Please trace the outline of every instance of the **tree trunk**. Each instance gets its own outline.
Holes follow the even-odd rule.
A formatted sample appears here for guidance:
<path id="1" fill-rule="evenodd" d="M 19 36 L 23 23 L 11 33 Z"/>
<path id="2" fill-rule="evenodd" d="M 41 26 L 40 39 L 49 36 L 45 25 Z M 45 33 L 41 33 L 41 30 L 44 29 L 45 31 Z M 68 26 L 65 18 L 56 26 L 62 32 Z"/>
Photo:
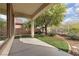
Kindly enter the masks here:
<path id="1" fill-rule="evenodd" d="M 47 35 L 47 25 L 45 25 L 45 35 Z"/>

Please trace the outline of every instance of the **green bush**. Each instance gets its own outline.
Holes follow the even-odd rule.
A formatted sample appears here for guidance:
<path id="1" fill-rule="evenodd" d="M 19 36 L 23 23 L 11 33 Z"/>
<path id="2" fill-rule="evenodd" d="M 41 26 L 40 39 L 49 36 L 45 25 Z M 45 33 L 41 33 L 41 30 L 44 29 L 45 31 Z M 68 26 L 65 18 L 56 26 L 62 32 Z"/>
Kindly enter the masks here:
<path id="1" fill-rule="evenodd" d="M 75 40 L 79 40 L 79 36 L 75 33 L 70 33 L 67 35 L 70 39 Z"/>
<path id="2" fill-rule="evenodd" d="M 21 37 L 19 36 L 15 36 L 15 39 L 19 39 Z"/>
<path id="3" fill-rule="evenodd" d="M 51 32 L 47 34 L 49 35 L 47 36 L 53 36 L 57 34 L 55 32 Z"/>
<path id="4" fill-rule="evenodd" d="M 22 38 L 31 37 L 29 34 L 27 35 L 21 35 L 15 36 L 15 40 L 16 39 Z"/>
<path id="5" fill-rule="evenodd" d="M 79 36 L 75 35 L 74 35 L 70 37 L 72 38 L 71 39 L 75 40 L 79 40 Z"/>
<path id="6" fill-rule="evenodd" d="M 38 37 L 44 37 L 44 35 L 42 34 L 35 34 L 36 39 Z"/>

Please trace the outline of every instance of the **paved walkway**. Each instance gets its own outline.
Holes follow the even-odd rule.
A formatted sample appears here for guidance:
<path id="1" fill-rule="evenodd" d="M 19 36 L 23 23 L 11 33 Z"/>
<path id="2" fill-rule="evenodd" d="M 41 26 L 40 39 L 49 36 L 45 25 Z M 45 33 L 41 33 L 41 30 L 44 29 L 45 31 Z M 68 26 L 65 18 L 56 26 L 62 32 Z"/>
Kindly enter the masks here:
<path id="1" fill-rule="evenodd" d="M 15 39 L 12 46 L 10 51 L 9 56 L 71 56 L 71 55 L 67 53 L 57 49 L 57 48 L 54 47 L 50 45 L 35 38 L 21 38 L 19 39 Z"/>

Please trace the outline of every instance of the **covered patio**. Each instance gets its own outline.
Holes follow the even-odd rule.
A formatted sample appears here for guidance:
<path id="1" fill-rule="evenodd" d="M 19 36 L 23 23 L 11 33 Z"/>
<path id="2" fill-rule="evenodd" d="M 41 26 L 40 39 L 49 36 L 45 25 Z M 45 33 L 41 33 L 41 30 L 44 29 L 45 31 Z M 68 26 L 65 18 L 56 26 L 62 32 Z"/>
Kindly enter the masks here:
<path id="1" fill-rule="evenodd" d="M 20 4 L 14 3 L 12 4 L 9 3 L 5 4 L 0 4 L 2 7 L 0 7 L 1 11 L 2 10 L 4 11 L 0 13 L 5 14 L 5 11 L 7 11 L 7 38 L 3 44 L 0 48 L 0 55 L 19 55 L 17 56 L 21 55 L 22 57 L 22 55 L 27 56 L 32 56 L 30 55 L 34 56 L 37 55 L 38 56 L 42 56 L 49 55 L 47 56 L 62 55 L 68 56 L 71 54 L 68 54 L 62 51 L 60 51 L 56 48 L 50 45 L 35 38 L 34 37 L 34 20 L 47 9 L 53 5 L 54 4 L 44 3 L 33 3 L 35 4 L 31 3 L 22 4 L 18 3 Z M 24 38 L 16 39 L 14 41 L 15 34 L 15 30 L 14 25 L 15 27 L 14 18 L 15 17 L 25 17 L 29 20 L 31 20 L 31 37 L 33 38 L 28 39 L 30 38 L 26 38 L 22 39 Z"/>
<path id="2" fill-rule="evenodd" d="M 13 42 L 13 44 L 10 50 L 9 56 L 63 56 L 61 55 L 66 56 L 71 56 L 71 55 L 63 51 L 58 49 L 55 47 L 48 44 L 44 42 L 39 40 L 40 39 L 34 38 L 21 38 L 19 39 L 15 39 Z"/>

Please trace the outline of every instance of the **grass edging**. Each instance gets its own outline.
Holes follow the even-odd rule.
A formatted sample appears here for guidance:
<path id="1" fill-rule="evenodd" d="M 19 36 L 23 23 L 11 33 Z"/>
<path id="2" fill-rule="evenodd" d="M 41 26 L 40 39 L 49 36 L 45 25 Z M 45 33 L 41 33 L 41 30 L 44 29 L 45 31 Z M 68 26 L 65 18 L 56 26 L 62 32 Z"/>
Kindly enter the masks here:
<path id="1" fill-rule="evenodd" d="M 65 40 L 67 43 L 69 47 L 69 49 L 68 53 L 72 52 L 71 51 L 71 47 L 68 41 L 66 40 Z"/>
<path id="2" fill-rule="evenodd" d="M 60 36 L 68 45 L 69 48 L 68 53 L 72 52 L 71 51 L 71 46 L 67 40 L 65 38 Z M 59 35 L 58 34 L 58 36 L 59 36 Z"/>
<path id="3" fill-rule="evenodd" d="M 68 42 L 66 42 L 60 38 L 56 36 L 52 37 L 53 36 L 39 36 L 39 35 L 35 38 L 39 38 L 38 39 L 43 41 L 57 48 L 66 52 L 70 51 L 69 50 L 69 47 L 67 43 Z"/>

